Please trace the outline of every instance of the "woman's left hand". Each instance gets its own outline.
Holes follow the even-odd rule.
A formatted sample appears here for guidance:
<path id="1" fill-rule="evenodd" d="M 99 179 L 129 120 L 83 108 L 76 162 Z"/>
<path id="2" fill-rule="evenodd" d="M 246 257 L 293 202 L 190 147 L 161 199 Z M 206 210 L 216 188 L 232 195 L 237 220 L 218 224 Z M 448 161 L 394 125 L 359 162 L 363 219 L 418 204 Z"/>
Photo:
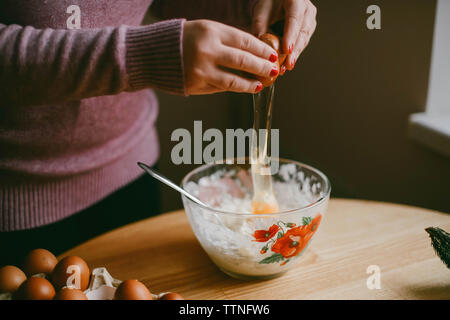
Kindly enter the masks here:
<path id="1" fill-rule="evenodd" d="M 281 75 L 287 69 L 292 71 L 299 56 L 308 44 L 317 24 L 316 19 L 316 14 L 317 10 L 310 0 L 258 0 L 255 5 L 253 10 L 252 25 L 252 32 L 257 36 L 267 32 L 269 26 L 280 20 L 285 20 L 284 31 L 282 42 L 282 49 L 285 54 L 288 54 L 283 67 L 281 67 Z"/>

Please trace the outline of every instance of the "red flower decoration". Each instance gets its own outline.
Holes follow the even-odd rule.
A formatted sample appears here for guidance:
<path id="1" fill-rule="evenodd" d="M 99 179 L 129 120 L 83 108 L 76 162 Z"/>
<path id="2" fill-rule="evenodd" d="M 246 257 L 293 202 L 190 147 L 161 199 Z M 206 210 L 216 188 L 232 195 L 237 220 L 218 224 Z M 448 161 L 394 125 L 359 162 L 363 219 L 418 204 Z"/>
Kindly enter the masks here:
<path id="1" fill-rule="evenodd" d="M 272 243 L 271 250 L 278 254 L 275 254 L 260 261 L 259 263 L 270 263 L 282 261 L 281 266 L 286 264 L 289 260 L 291 258 L 301 253 L 305 248 L 314 234 L 318 230 L 322 217 L 322 216 L 319 212 L 312 221 L 310 217 L 302 219 L 304 224 L 310 221 L 307 225 L 303 225 L 296 227 L 294 223 L 283 223 L 289 230 L 284 233 L 280 232 L 278 239 L 274 243 L 270 242 L 263 247 L 260 252 L 261 254 L 265 254 Z M 265 242 L 271 239 L 280 230 L 279 226 L 274 224 L 267 230 L 258 230 L 254 232 L 255 241 Z"/>
<path id="2" fill-rule="evenodd" d="M 279 230 L 279 226 L 275 224 L 268 229 L 270 230 L 256 230 L 254 233 L 254 237 L 256 242 L 265 242 L 272 238 Z"/>
<path id="3" fill-rule="evenodd" d="M 307 225 L 308 229 L 308 230 L 314 234 L 317 230 L 320 224 L 322 217 L 322 216 L 319 212 L 316 217 Z"/>
<path id="4" fill-rule="evenodd" d="M 305 237 L 310 231 L 308 227 L 310 225 L 302 225 L 304 226 L 299 226 L 298 228 L 299 230 L 297 231 L 298 235 L 302 236 L 300 237 Z"/>
<path id="5" fill-rule="evenodd" d="M 297 227 L 287 231 L 284 236 L 278 239 L 271 249 L 274 252 L 279 253 L 285 258 L 290 258 L 299 254 L 303 250 L 307 243 L 301 236 L 302 231 L 302 227 Z"/>

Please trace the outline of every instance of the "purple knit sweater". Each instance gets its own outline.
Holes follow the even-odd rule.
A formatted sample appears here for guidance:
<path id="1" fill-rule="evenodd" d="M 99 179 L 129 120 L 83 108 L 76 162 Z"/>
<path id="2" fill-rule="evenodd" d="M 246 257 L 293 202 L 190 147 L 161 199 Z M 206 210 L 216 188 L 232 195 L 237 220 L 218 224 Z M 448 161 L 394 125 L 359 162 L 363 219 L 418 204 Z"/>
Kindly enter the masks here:
<path id="1" fill-rule="evenodd" d="M 89 206 L 143 174 L 136 164 L 137 160 L 152 164 L 158 159 L 158 143 L 155 123 L 158 107 L 155 95 L 149 88 L 157 88 L 174 94 L 185 95 L 183 76 L 182 43 L 184 18 L 208 18 L 243 25 L 248 21 L 252 1 L 228 0 L 181 0 L 155 1 L 151 8 L 160 19 L 172 19 L 146 26 L 139 26 L 152 0 L 0 0 L 0 231 L 7 231 L 27 229 L 55 222 Z"/>

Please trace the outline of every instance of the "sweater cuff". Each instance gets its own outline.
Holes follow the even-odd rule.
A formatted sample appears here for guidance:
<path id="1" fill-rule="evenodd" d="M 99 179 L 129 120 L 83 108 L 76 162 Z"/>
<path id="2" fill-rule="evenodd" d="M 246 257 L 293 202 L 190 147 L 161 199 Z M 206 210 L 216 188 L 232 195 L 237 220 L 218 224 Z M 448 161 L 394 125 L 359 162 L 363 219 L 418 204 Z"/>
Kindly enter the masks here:
<path id="1" fill-rule="evenodd" d="M 131 27 L 127 30 L 126 39 L 126 64 L 130 87 L 134 90 L 138 90 L 150 87 L 160 89 L 167 92 L 181 95 L 185 95 L 182 44 L 183 30 L 185 19 L 175 19 L 138 27 Z"/>

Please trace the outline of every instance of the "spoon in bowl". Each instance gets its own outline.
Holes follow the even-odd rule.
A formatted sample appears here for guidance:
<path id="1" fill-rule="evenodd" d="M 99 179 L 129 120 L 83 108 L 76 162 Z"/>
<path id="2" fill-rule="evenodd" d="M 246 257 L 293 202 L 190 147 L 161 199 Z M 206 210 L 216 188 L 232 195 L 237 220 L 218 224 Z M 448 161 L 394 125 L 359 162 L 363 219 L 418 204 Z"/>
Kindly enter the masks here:
<path id="1" fill-rule="evenodd" d="M 138 166 L 140 167 L 150 175 L 154 178 L 174 189 L 196 203 L 200 205 L 205 207 L 209 207 L 209 206 L 205 204 L 200 200 L 182 188 L 166 177 L 150 167 L 144 163 L 138 162 Z"/>

